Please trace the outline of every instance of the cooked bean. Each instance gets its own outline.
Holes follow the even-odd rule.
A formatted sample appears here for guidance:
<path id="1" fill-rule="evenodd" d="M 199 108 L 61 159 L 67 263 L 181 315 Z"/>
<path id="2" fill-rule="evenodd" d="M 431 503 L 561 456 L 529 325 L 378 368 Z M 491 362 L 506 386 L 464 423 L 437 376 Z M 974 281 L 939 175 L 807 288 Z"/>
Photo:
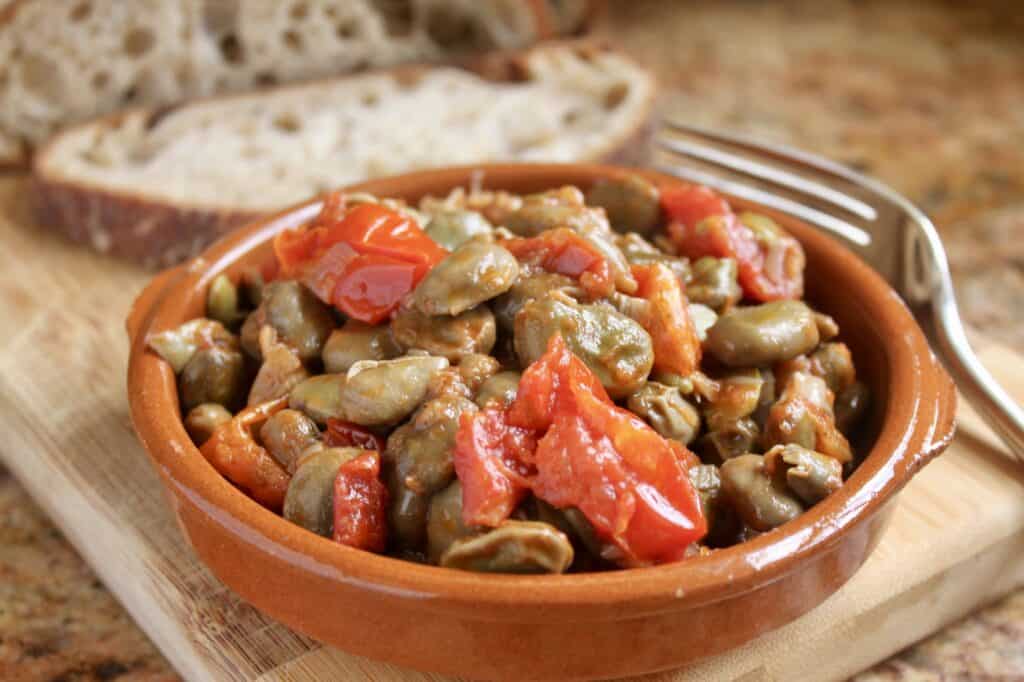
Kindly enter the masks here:
<path id="1" fill-rule="evenodd" d="M 529 496 L 516 511 L 521 520 L 538 521 L 552 525 L 568 537 L 574 548 L 573 568 L 579 570 L 593 570 L 605 564 L 602 554 L 606 547 L 585 515 L 574 507 L 559 509 L 539 498 Z"/>
<path id="2" fill-rule="evenodd" d="M 842 433 L 849 435 L 854 427 L 858 424 L 866 412 L 870 401 L 870 392 L 866 385 L 858 381 L 853 383 L 836 396 L 834 406 L 835 422 Z"/>
<path id="3" fill-rule="evenodd" d="M 366 361 L 355 364 L 346 375 L 340 391 L 340 418 L 346 421 L 365 426 L 396 424 L 414 411 L 424 401 L 431 381 L 435 374 L 449 366 L 446 358 L 430 356 L 406 356 L 398 359 L 383 361 Z"/>
<path id="4" fill-rule="evenodd" d="M 833 408 L 833 396 L 822 378 L 801 371 L 791 373 L 778 400 L 769 411 L 762 439 L 766 448 L 774 445 L 794 443 L 837 459 L 843 464 L 852 460 L 852 451 L 848 442 L 836 426 Z"/>
<path id="5" fill-rule="evenodd" d="M 776 400 L 776 382 L 775 375 L 771 368 L 759 368 L 762 381 L 761 393 L 758 399 L 758 404 L 752 416 L 759 427 L 763 429 L 770 409 Z"/>
<path id="6" fill-rule="evenodd" d="M 154 334 L 148 337 L 147 345 L 169 363 L 176 374 L 180 374 L 197 350 L 216 346 L 228 349 L 238 349 L 238 339 L 219 322 L 206 318 L 198 318 L 189 321 L 174 329 Z"/>
<path id="7" fill-rule="evenodd" d="M 484 354 L 471 354 L 463 357 L 459 360 L 457 369 L 460 377 L 465 386 L 469 389 L 470 395 L 475 394 L 487 379 L 500 371 L 500 364 L 494 357 Z"/>
<path id="8" fill-rule="evenodd" d="M 586 225 L 575 230 L 590 243 L 607 261 L 613 276 L 615 285 L 618 290 L 627 293 L 635 292 L 638 286 L 635 279 L 632 275 L 629 264 L 622 252 L 615 243 L 614 235 L 606 229 L 602 229 L 596 225 Z"/>
<path id="9" fill-rule="evenodd" d="M 184 426 L 195 444 L 200 446 L 208 440 L 217 426 L 231 420 L 232 414 L 222 405 L 218 403 L 204 403 L 190 409 L 184 420 Z"/>
<path id="10" fill-rule="evenodd" d="M 765 460 L 761 455 L 747 454 L 725 461 L 720 468 L 722 493 L 746 525 L 758 531 L 767 531 L 779 526 L 797 517 L 803 510 L 801 503 L 781 482 L 769 476 L 765 468 Z"/>
<path id="11" fill-rule="evenodd" d="M 503 293 L 511 287 L 519 276 L 519 263 L 507 249 L 479 238 L 468 241 L 437 264 L 418 285 L 412 294 L 411 305 L 425 316 L 449 315 L 455 316 Z"/>
<path id="12" fill-rule="evenodd" d="M 738 283 L 738 269 L 736 261 L 730 258 L 717 258 L 705 256 L 691 264 L 692 276 L 686 287 L 686 296 L 692 302 L 704 304 L 720 314 L 732 307 L 742 297 L 742 291 Z"/>
<path id="13" fill-rule="evenodd" d="M 734 308 L 723 314 L 709 330 L 705 346 L 710 353 L 725 365 L 733 367 L 747 367 L 764 366 L 787 360 L 807 352 L 814 348 L 820 339 L 811 309 L 801 301 L 783 300 L 753 306 Z"/>
<path id="14" fill-rule="evenodd" d="M 573 561 L 573 548 L 566 535 L 547 523 L 509 520 L 497 527 L 482 534 L 457 540 L 441 555 L 439 563 L 445 567 L 482 572 L 511 573 L 563 573 Z"/>
<path id="15" fill-rule="evenodd" d="M 648 381 L 637 391 L 630 395 L 627 401 L 627 407 L 647 422 L 656 431 L 663 436 L 688 444 L 695 438 L 700 426 L 700 417 L 695 407 L 685 400 L 678 389 L 653 381 Z"/>
<path id="16" fill-rule="evenodd" d="M 427 235 L 441 246 L 450 251 L 454 251 L 465 242 L 480 235 L 490 235 L 494 232 L 492 225 L 478 212 L 466 210 L 451 209 L 433 213 L 425 228 Z"/>
<path id="17" fill-rule="evenodd" d="M 632 174 L 620 178 L 598 179 L 586 194 L 586 204 L 604 208 L 612 226 L 621 232 L 635 232 L 645 235 L 649 234 L 658 226 L 661 217 L 660 192 L 654 184 L 638 175 Z"/>
<path id="18" fill-rule="evenodd" d="M 515 398 L 521 376 L 520 372 L 512 371 L 504 371 L 491 376 L 482 383 L 475 397 L 475 403 L 482 408 L 492 402 L 508 405 Z"/>
<path id="19" fill-rule="evenodd" d="M 764 381 L 761 372 L 757 369 L 747 369 L 745 370 L 733 371 L 715 380 L 712 395 L 705 396 L 707 400 L 704 410 L 704 415 L 710 431 L 728 430 L 737 420 L 751 415 L 758 408 Z"/>
<path id="20" fill-rule="evenodd" d="M 794 444 L 773 446 L 764 456 L 766 473 L 774 479 L 779 478 L 783 479 L 790 490 L 808 505 L 814 505 L 842 486 L 842 464 L 836 459 Z"/>
<path id="21" fill-rule="evenodd" d="M 503 226 L 518 235 L 528 237 L 536 236 L 545 231 L 561 227 L 567 227 L 579 233 L 585 228 L 596 228 L 605 232 L 611 232 L 610 227 L 604 211 L 586 206 L 582 192 L 573 187 L 564 187 L 556 190 L 525 196 L 520 207 L 504 216 Z"/>
<path id="22" fill-rule="evenodd" d="M 178 383 L 183 410 L 189 410 L 203 403 L 218 403 L 230 408 L 240 406 L 246 389 L 246 375 L 243 355 L 238 351 L 215 346 L 198 350 L 187 363 L 181 373 Z"/>
<path id="23" fill-rule="evenodd" d="M 718 429 L 708 431 L 696 442 L 703 460 L 712 463 L 721 463 L 730 459 L 752 452 L 757 444 L 760 434 L 760 430 L 756 422 L 748 416 L 730 421 L 722 420 L 717 424 Z"/>
<path id="24" fill-rule="evenodd" d="M 288 395 L 295 386 L 308 378 L 309 374 L 294 350 L 285 344 L 278 341 L 276 329 L 268 325 L 261 330 L 260 339 L 262 362 L 250 389 L 247 404 L 251 406 L 270 401 Z"/>
<path id="25" fill-rule="evenodd" d="M 340 328 L 332 331 L 323 348 L 322 357 L 325 370 L 330 373 L 346 372 L 356 362 L 367 360 L 386 360 L 401 356 L 402 349 L 392 339 L 388 326 L 372 326 L 356 320 L 350 319 Z"/>
<path id="26" fill-rule="evenodd" d="M 811 354 L 810 359 L 811 372 L 824 379 L 830 390 L 837 396 L 856 381 L 856 376 L 852 356 L 848 347 L 842 343 L 831 342 L 822 344 Z"/>
<path id="27" fill-rule="evenodd" d="M 515 317 L 525 304 L 532 300 L 544 297 L 553 292 L 562 292 L 571 297 L 583 296 L 584 292 L 575 280 L 561 274 L 539 271 L 529 273 L 523 272 L 507 293 L 498 297 L 490 304 L 499 327 L 503 332 L 511 334 L 514 330 Z"/>
<path id="28" fill-rule="evenodd" d="M 289 394 L 289 407 L 302 412 L 314 420 L 317 424 L 325 425 L 328 418 L 342 418 L 341 399 L 342 388 L 346 379 L 344 374 L 325 374 L 313 376 L 296 385 Z"/>
<path id="29" fill-rule="evenodd" d="M 556 334 L 561 334 L 570 350 L 592 370 L 613 398 L 625 397 L 641 387 L 653 364 L 653 350 L 650 336 L 638 323 L 605 305 L 581 305 L 570 299 L 550 296 L 527 303 L 516 316 L 514 343 L 521 365 L 525 367 L 543 355 L 549 339 Z"/>
<path id="30" fill-rule="evenodd" d="M 615 242 L 630 265 L 646 265 L 654 263 L 660 263 L 667 266 L 679 279 L 684 285 L 691 277 L 690 263 L 688 259 L 672 255 L 663 251 L 637 233 L 627 233 L 616 238 Z"/>
<path id="31" fill-rule="evenodd" d="M 292 477 L 288 487 L 284 502 L 283 517 L 323 537 L 331 537 L 333 530 L 333 515 L 334 511 L 333 496 L 334 483 L 340 467 L 345 463 L 365 453 L 361 448 L 340 448 L 336 447 L 323 449 L 304 458 Z"/>
<path id="32" fill-rule="evenodd" d="M 292 409 L 285 409 L 271 416 L 259 430 L 260 442 L 273 458 L 290 474 L 294 474 L 298 466 L 300 457 L 310 446 L 320 442 L 321 434 L 315 423 L 302 412 Z"/>
<path id="33" fill-rule="evenodd" d="M 246 314 L 241 310 L 237 286 L 224 274 L 220 274 L 211 284 L 207 294 L 206 312 L 208 317 L 218 321 L 229 327 L 233 326 L 244 319 Z"/>
<path id="34" fill-rule="evenodd" d="M 263 288 L 261 305 L 246 319 L 241 332 L 243 346 L 248 353 L 259 359 L 258 336 L 259 331 L 266 323 L 274 327 L 282 341 L 296 350 L 300 358 L 307 363 L 320 357 L 323 347 L 335 324 L 332 310 L 298 282 L 293 280 L 271 282 Z"/>
<path id="35" fill-rule="evenodd" d="M 427 543 L 427 557 L 432 563 L 437 563 L 443 553 L 457 540 L 480 533 L 480 529 L 468 526 L 462 520 L 462 483 L 456 479 L 443 490 L 435 494 L 430 501 L 427 517 L 426 533 Z"/>
<path id="36" fill-rule="evenodd" d="M 447 485 L 454 476 L 453 451 L 461 414 L 476 412 L 477 406 L 463 397 L 451 398 L 438 398 L 424 403 L 410 421 L 398 427 L 388 438 L 384 458 L 387 463 L 395 466 L 399 479 L 405 487 L 418 493 L 430 495 Z"/>
<path id="37" fill-rule="evenodd" d="M 718 466 L 707 464 L 700 464 L 689 469 L 689 479 L 699 496 L 702 512 L 708 525 L 708 532 L 702 543 L 712 547 L 720 547 L 730 545 L 742 527 L 736 515 L 722 493 L 720 473 Z"/>
<path id="38" fill-rule="evenodd" d="M 481 305 L 453 317 L 448 315 L 428 316 L 413 308 L 402 308 L 393 318 L 390 326 L 392 338 L 401 346 L 407 349 L 419 349 L 455 362 L 465 355 L 490 352 L 496 341 L 496 322 L 493 314 L 487 306 Z"/>

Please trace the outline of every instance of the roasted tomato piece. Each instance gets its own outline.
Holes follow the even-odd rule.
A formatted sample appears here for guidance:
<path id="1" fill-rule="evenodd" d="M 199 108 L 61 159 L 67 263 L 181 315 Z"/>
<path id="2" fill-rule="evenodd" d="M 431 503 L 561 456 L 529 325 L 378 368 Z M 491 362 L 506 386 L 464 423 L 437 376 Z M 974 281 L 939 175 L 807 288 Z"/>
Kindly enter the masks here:
<path id="1" fill-rule="evenodd" d="M 688 301 L 677 277 L 664 264 L 654 263 L 649 265 L 633 266 L 632 273 L 638 284 L 638 296 L 648 301 L 647 309 L 640 322 L 651 336 L 654 349 L 654 368 L 658 371 L 688 376 L 698 369 L 701 357 L 701 344 L 687 307 Z"/>
<path id="2" fill-rule="evenodd" d="M 397 308 L 399 300 L 413 290 L 430 269 L 448 253 L 431 240 L 412 218 L 381 205 L 364 203 L 347 209 L 344 195 L 335 193 L 327 196 L 320 214 L 309 224 L 296 230 L 285 230 L 275 237 L 274 250 L 284 275 L 297 278 L 324 301 L 333 305 L 350 317 L 371 324 L 380 323 Z"/>
<path id="3" fill-rule="evenodd" d="M 380 457 L 378 451 L 367 451 L 366 453 L 346 462 L 340 466 L 334 482 L 333 495 L 334 509 L 333 540 L 345 545 L 374 552 L 383 552 L 386 546 L 387 506 L 387 489 L 380 480 Z"/>
<path id="4" fill-rule="evenodd" d="M 803 290 L 803 271 L 805 259 L 800 243 L 772 221 L 762 216 L 747 214 L 738 219 L 723 198 L 709 188 L 695 185 L 679 185 L 662 189 L 662 206 L 671 220 L 667 231 L 680 253 L 692 259 L 708 256 L 735 258 L 738 264 L 739 282 L 746 297 L 760 301 L 766 301 L 801 297 Z"/>
<path id="5" fill-rule="evenodd" d="M 463 488 L 463 520 L 468 525 L 496 526 L 509 516 L 528 490 L 528 476 L 534 471 L 530 464 L 536 444 L 535 435 L 531 430 L 509 424 L 507 409 L 490 406 L 476 413 L 464 413 L 461 417 L 454 452 L 454 466 Z"/>
<path id="6" fill-rule="evenodd" d="M 228 421 L 218 426 L 199 450 L 216 470 L 262 505 L 277 512 L 281 511 L 290 476 L 254 438 L 253 431 L 271 416 L 287 407 L 286 397 L 244 409 Z"/>
<path id="7" fill-rule="evenodd" d="M 601 252 L 584 237 L 568 228 L 556 228 L 542 233 L 535 237 L 504 240 L 500 243 L 521 261 L 537 265 L 547 271 L 561 274 L 578 279 L 589 295 L 596 297 L 606 296 L 615 290 L 615 279 L 611 265 Z"/>
<path id="8" fill-rule="evenodd" d="M 329 447 L 356 447 L 368 450 L 384 451 L 385 440 L 363 427 L 339 419 L 327 418 L 326 431 L 324 435 L 324 442 Z"/>

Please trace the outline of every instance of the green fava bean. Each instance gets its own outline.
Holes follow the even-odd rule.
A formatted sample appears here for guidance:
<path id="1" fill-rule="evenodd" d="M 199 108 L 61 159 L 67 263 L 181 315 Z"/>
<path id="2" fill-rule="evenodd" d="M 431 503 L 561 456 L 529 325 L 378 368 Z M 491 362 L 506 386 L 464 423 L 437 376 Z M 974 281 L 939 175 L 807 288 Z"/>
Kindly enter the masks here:
<path id="1" fill-rule="evenodd" d="M 345 372 L 356 362 L 367 360 L 386 360 L 401 356 L 401 349 L 392 339 L 388 326 L 372 326 L 359 321 L 350 319 L 340 328 L 332 331 L 323 348 L 322 357 L 325 370 L 329 373 Z"/>
<path id="2" fill-rule="evenodd" d="M 507 405 L 515 398 L 521 376 L 519 372 L 512 371 L 498 372 L 484 381 L 474 398 L 477 406 L 484 407 L 491 403 Z"/>
<path id="3" fill-rule="evenodd" d="M 293 348 L 304 363 L 319 358 L 326 340 L 335 327 L 334 315 L 331 309 L 297 281 L 287 280 L 268 284 L 263 288 L 261 305 L 246 319 L 241 331 L 242 344 L 246 351 L 257 359 L 261 359 L 258 337 L 261 328 L 268 323 L 277 331 L 281 341 Z"/>
<path id="4" fill-rule="evenodd" d="M 629 396 L 626 407 L 642 418 L 663 437 L 673 439 L 688 445 L 695 438 L 700 428 L 700 416 L 696 408 L 684 398 L 678 388 L 652 381 L 648 381 L 637 391 Z"/>
<path id="5" fill-rule="evenodd" d="M 686 294 L 689 301 L 706 305 L 717 313 L 721 313 L 735 304 L 742 297 L 742 291 L 738 283 L 738 267 L 736 261 L 730 258 L 719 259 L 712 257 L 702 257 L 692 264 L 692 279 L 686 284 Z"/>
<path id="6" fill-rule="evenodd" d="M 232 413 L 219 403 L 203 403 L 191 409 L 184 419 L 184 426 L 195 444 L 202 445 L 212 436 L 214 430 L 220 425 L 232 419 Z"/>
<path id="7" fill-rule="evenodd" d="M 465 243 L 435 266 L 418 285 L 412 294 L 412 306 L 426 316 L 446 315 L 455 316 L 507 291 L 519 276 L 519 263 L 507 249 L 484 239 L 476 238 Z"/>
<path id="8" fill-rule="evenodd" d="M 586 195 L 586 204 L 604 208 L 612 226 L 621 232 L 635 232 L 645 235 L 649 234 L 659 225 L 661 217 L 660 192 L 654 184 L 635 174 L 631 174 L 620 178 L 602 178 L 595 182 Z"/>
<path id="9" fill-rule="evenodd" d="M 572 562 L 574 554 L 572 545 L 564 533 L 547 523 L 509 520 L 495 528 L 482 534 L 454 541 L 440 557 L 439 564 L 444 567 L 481 572 L 530 574 L 535 573 L 564 573 Z"/>
<path id="10" fill-rule="evenodd" d="M 836 459 L 794 444 L 773 446 L 764 456 L 766 470 L 771 477 L 783 477 L 789 489 L 808 505 L 815 505 L 842 486 L 842 464 Z"/>
<path id="11" fill-rule="evenodd" d="M 761 455 L 747 454 L 725 461 L 719 469 L 723 494 L 744 523 L 751 528 L 760 531 L 771 530 L 800 515 L 804 509 L 800 500 L 792 494 L 783 482 L 769 475 L 765 468 L 765 460 Z"/>
<path id="12" fill-rule="evenodd" d="M 310 454 L 302 460 L 291 479 L 285 497 L 282 516 L 290 521 L 324 537 L 331 537 L 333 530 L 333 489 L 339 468 L 345 463 L 365 453 L 361 448 L 327 448 Z"/>
<path id="13" fill-rule="evenodd" d="M 311 446 L 320 442 L 321 434 L 314 421 L 298 410 L 286 409 L 272 415 L 261 427 L 259 433 L 261 443 L 273 458 L 289 473 L 294 474 L 302 454 Z"/>
<path id="14" fill-rule="evenodd" d="M 345 384 L 346 378 L 344 374 L 324 374 L 313 376 L 295 386 L 289 394 L 289 407 L 304 413 L 320 425 L 325 425 L 328 418 L 341 418 L 342 413 L 341 400 L 342 388 Z"/>
<path id="15" fill-rule="evenodd" d="M 819 342 L 818 330 L 813 312 L 804 302 L 792 300 L 786 300 L 733 309 L 720 316 L 716 322 L 708 331 L 704 346 L 717 360 L 730 367 L 750 367 L 765 366 L 788 360 L 812 350 Z"/>
<path id="16" fill-rule="evenodd" d="M 439 211 L 433 214 L 425 229 L 426 234 L 437 243 L 449 251 L 454 251 L 464 243 L 475 237 L 493 234 L 493 227 L 481 214 L 474 211 L 452 209 Z"/>
<path id="17" fill-rule="evenodd" d="M 585 293 L 575 280 L 560 274 L 540 271 L 532 273 L 523 272 L 507 293 L 496 298 L 491 304 L 498 326 L 503 332 L 511 334 L 514 330 L 515 317 L 526 303 L 559 291 L 569 297 L 580 297 Z"/>
<path id="18" fill-rule="evenodd" d="M 592 370 L 613 398 L 625 397 L 642 386 L 652 367 L 654 358 L 651 338 L 638 323 L 608 306 L 598 304 L 580 305 L 570 299 L 562 299 L 551 296 L 526 303 L 516 317 L 514 343 L 521 365 L 525 367 L 538 359 L 545 352 L 549 339 L 556 334 L 561 334 L 570 350 Z"/>
<path id="19" fill-rule="evenodd" d="M 385 425 L 398 423 L 414 411 L 425 399 L 433 377 L 449 366 L 446 358 L 422 355 L 405 357 L 384 361 L 366 361 L 354 364 L 344 377 L 339 396 L 339 417 L 346 421 L 365 426 Z"/>
<path id="20" fill-rule="evenodd" d="M 454 362 L 467 355 L 489 353 L 496 342 L 497 333 L 494 315 L 487 306 L 481 305 L 453 317 L 448 315 L 428 316 L 413 308 L 406 308 L 399 311 L 392 320 L 390 328 L 393 339 L 404 348 L 423 350 L 433 355 L 444 357 Z"/>
<path id="21" fill-rule="evenodd" d="M 216 347 L 199 349 L 186 364 L 179 377 L 179 391 L 183 410 L 189 410 L 203 403 L 217 403 L 230 408 L 241 404 L 246 390 L 246 375 L 243 356 L 239 351 Z"/>
<path id="22" fill-rule="evenodd" d="M 231 327 L 244 319 L 246 315 L 241 311 L 238 288 L 226 275 L 221 274 L 212 282 L 208 291 L 206 307 L 207 316 L 222 323 L 226 326 Z"/>
<path id="23" fill-rule="evenodd" d="M 462 516 L 462 487 L 460 481 L 455 480 L 446 488 L 432 497 L 429 506 L 426 529 L 428 559 L 436 564 L 444 552 L 456 541 L 479 533 L 480 529 L 468 526 L 464 522 Z"/>

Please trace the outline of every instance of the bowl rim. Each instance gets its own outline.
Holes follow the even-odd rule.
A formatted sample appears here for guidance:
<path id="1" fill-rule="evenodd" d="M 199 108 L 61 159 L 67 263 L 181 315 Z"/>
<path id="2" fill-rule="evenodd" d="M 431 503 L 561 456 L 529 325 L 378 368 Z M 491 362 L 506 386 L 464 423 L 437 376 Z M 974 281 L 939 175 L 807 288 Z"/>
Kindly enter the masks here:
<path id="1" fill-rule="evenodd" d="M 186 434 L 180 414 L 175 377 L 168 364 L 145 347 L 148 333 L 175 327 L 189 318 L 183 312 L 220 272 L 281 230 L 301 224 L 319 212 L 320 199 L 309 200 L 237 229 L 189 262 L 159 274 L 136 299 L 128 320 L 131 348 L 128 373 L 128 395 L 133 426 L 167 486 L 202 509 L 214 523 L 286 561 L 327 578 L 393 596 L 414 597 L 412 602 L 451 610 L 476 619 L 512 618 L 535 606 L 551 609 L 552 616 L 572 618 L 571 608 L 583 604 L 599 607 L 629 606 L 629 610 L 612 609 L 622 617 L 658 613 L 685 603 L 687 608 L 742 594 L 777 580 L 840 541 L 845 531 L 866 521 L 928 461 L 946 448 L 953 436 L 954 388 L 901 298 L 856 255 L 800 220 L 725 194 L 731 203 L 769 214 L 791 230 L 796 225 L 800 241 L 832 250 L 841 267 L 852 269 L 865 287 L 851 303 L 869 309 L 881 325 L 907 331 L 890 336 L 886 350 L 889 393 L 880 431 L 867 456 L 840 489 L 784 526 L 749 541 L 679 562 L 650 567 L 577 574 L 530 576 L 473 573 L 420 564 L 342 546 L 289 522 L 250 499 L 212 468 Z M 680 183 L 679 179 L 655 171 L 598 164 L 478 164 L 415 172 L 358 183 L 345 189 L 374 192 L 394 184 L 466 186 L 472 178 L 482 177 L 486 185 L 500 187 L 526 173 L 543 186 L 570 184 L 566 177 L 609 177 L 638 172 L 660 183 Z"/>

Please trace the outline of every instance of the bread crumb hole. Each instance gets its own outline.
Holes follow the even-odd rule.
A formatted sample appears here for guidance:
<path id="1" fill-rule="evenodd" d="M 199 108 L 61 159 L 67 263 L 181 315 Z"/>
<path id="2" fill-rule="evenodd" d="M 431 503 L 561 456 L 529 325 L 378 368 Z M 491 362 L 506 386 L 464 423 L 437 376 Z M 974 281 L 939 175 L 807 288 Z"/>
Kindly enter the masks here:
<path id="1" fill-rule="evenodd" d="M 350 39 L 356 35 L 358 27 L 356 22 L 352 21 L 346 21 L 338 25 L 336 31 L 339 38 L 346 39 Z"/>
<path id="2" fill-rule="evenodd" d="M 138 90 L 136 86 L 132 85 L 123 92 L 121 98 L 122 102 L 127 103 L 131 103 L 135 101 L 138 95 Z"/>
<path id="3" fill-rule="evenodd" d="M 626 98 L 628 94 L 628 84 L 624 83 L 616 83 L 606 92 L 604 100 L 604 106 L 606 110 L 612 110 L 618 107 Z"/>
<path id="4" fill-rule="evenodd" d="M 295 51 L 302 51 L 302 39 L 300 34 L 293 30 L 288 30 L 283 35 L 283 41 L 287 47 Z"/>
<path id="5" fill-rule="evenodd" d="M 295 20 L 301 20 L 307 17 L 309 12 L 309 6 L 304 2 L 294 4 L 291 8 L 290 13 L 291 18 Z M 333 7 L 328 9 L 333 10 Z"/>
<path id="6" fill-rule="evenodd" d="M 25 54 L 20 64 L 20 80 L 23 87 L 30 92 L 43 97 L 48 101 L 55 102 L 60 100 L 64 94 L 64 88 L 62 75 L 60 67 L 51 59 L 45 56 L 29 52 Z"/>
<path id="7" fill-rule="evenodd" d="M 300 119 L 294 113 L 282 113 L 275 117 L 273 121 L 274 127 L 286 133 L 294 133 L 299 131 L 302 126 Z"/>
<path id="8" fill-rule="evenodd" d="M 384 23 L 386 33 L 391 36 L 400 37 L 408 36 L 412 33 L 414 20 L 413 9 L 409 0 L 380 0 L 375 4 Z"/>
<path id="9" fill-rule="evenodd" d="M 370 92 L 362 95 L 361 101 L 363 105 L 368 108 L 373 108 L 377 106 L 380 100 L 380 96 L 376 93 Z"/>
<path id="10" fill-rule="evenodd" d="M 72 22 L 80 22 L 86 19 L 91 13 L 92 7 L 90 2 L 80 2 L 73 7 L 69 16 Z"/>
<path id="11" fill-rule="evenodd" d="M 219 49 L 226 62 L 233 64 L 238 64 L 243 62 L 244 58 L 242 47 L 236 36 L 232 33 L 228 33 L 221 38 L 219 44 Z"/>
<path id="12" fill-rule="evenodd" d="M 135 28 L 124 35 L 122 50 L 125 54 L 131 56 L 141 56 L 150 50 L 155 43 L 155 38 L 153 34 L 150 30 L 143 28 Z"/>
<path id="13" fill-rule="evenodd" d="M 103 71 L 101 71 L 94 74 L 91 81 L 92 85 L 95 90 L 102 90 L 109 84 L 110 78 L 110 73 Z"/>
<path id="14" fill-rule="evenodd" d="M 577 109 L 573 109 L 565 112 L 562 117 L 563 125 L 570 126 L 576 122 L 580 117 L 581 112 Z"/>

